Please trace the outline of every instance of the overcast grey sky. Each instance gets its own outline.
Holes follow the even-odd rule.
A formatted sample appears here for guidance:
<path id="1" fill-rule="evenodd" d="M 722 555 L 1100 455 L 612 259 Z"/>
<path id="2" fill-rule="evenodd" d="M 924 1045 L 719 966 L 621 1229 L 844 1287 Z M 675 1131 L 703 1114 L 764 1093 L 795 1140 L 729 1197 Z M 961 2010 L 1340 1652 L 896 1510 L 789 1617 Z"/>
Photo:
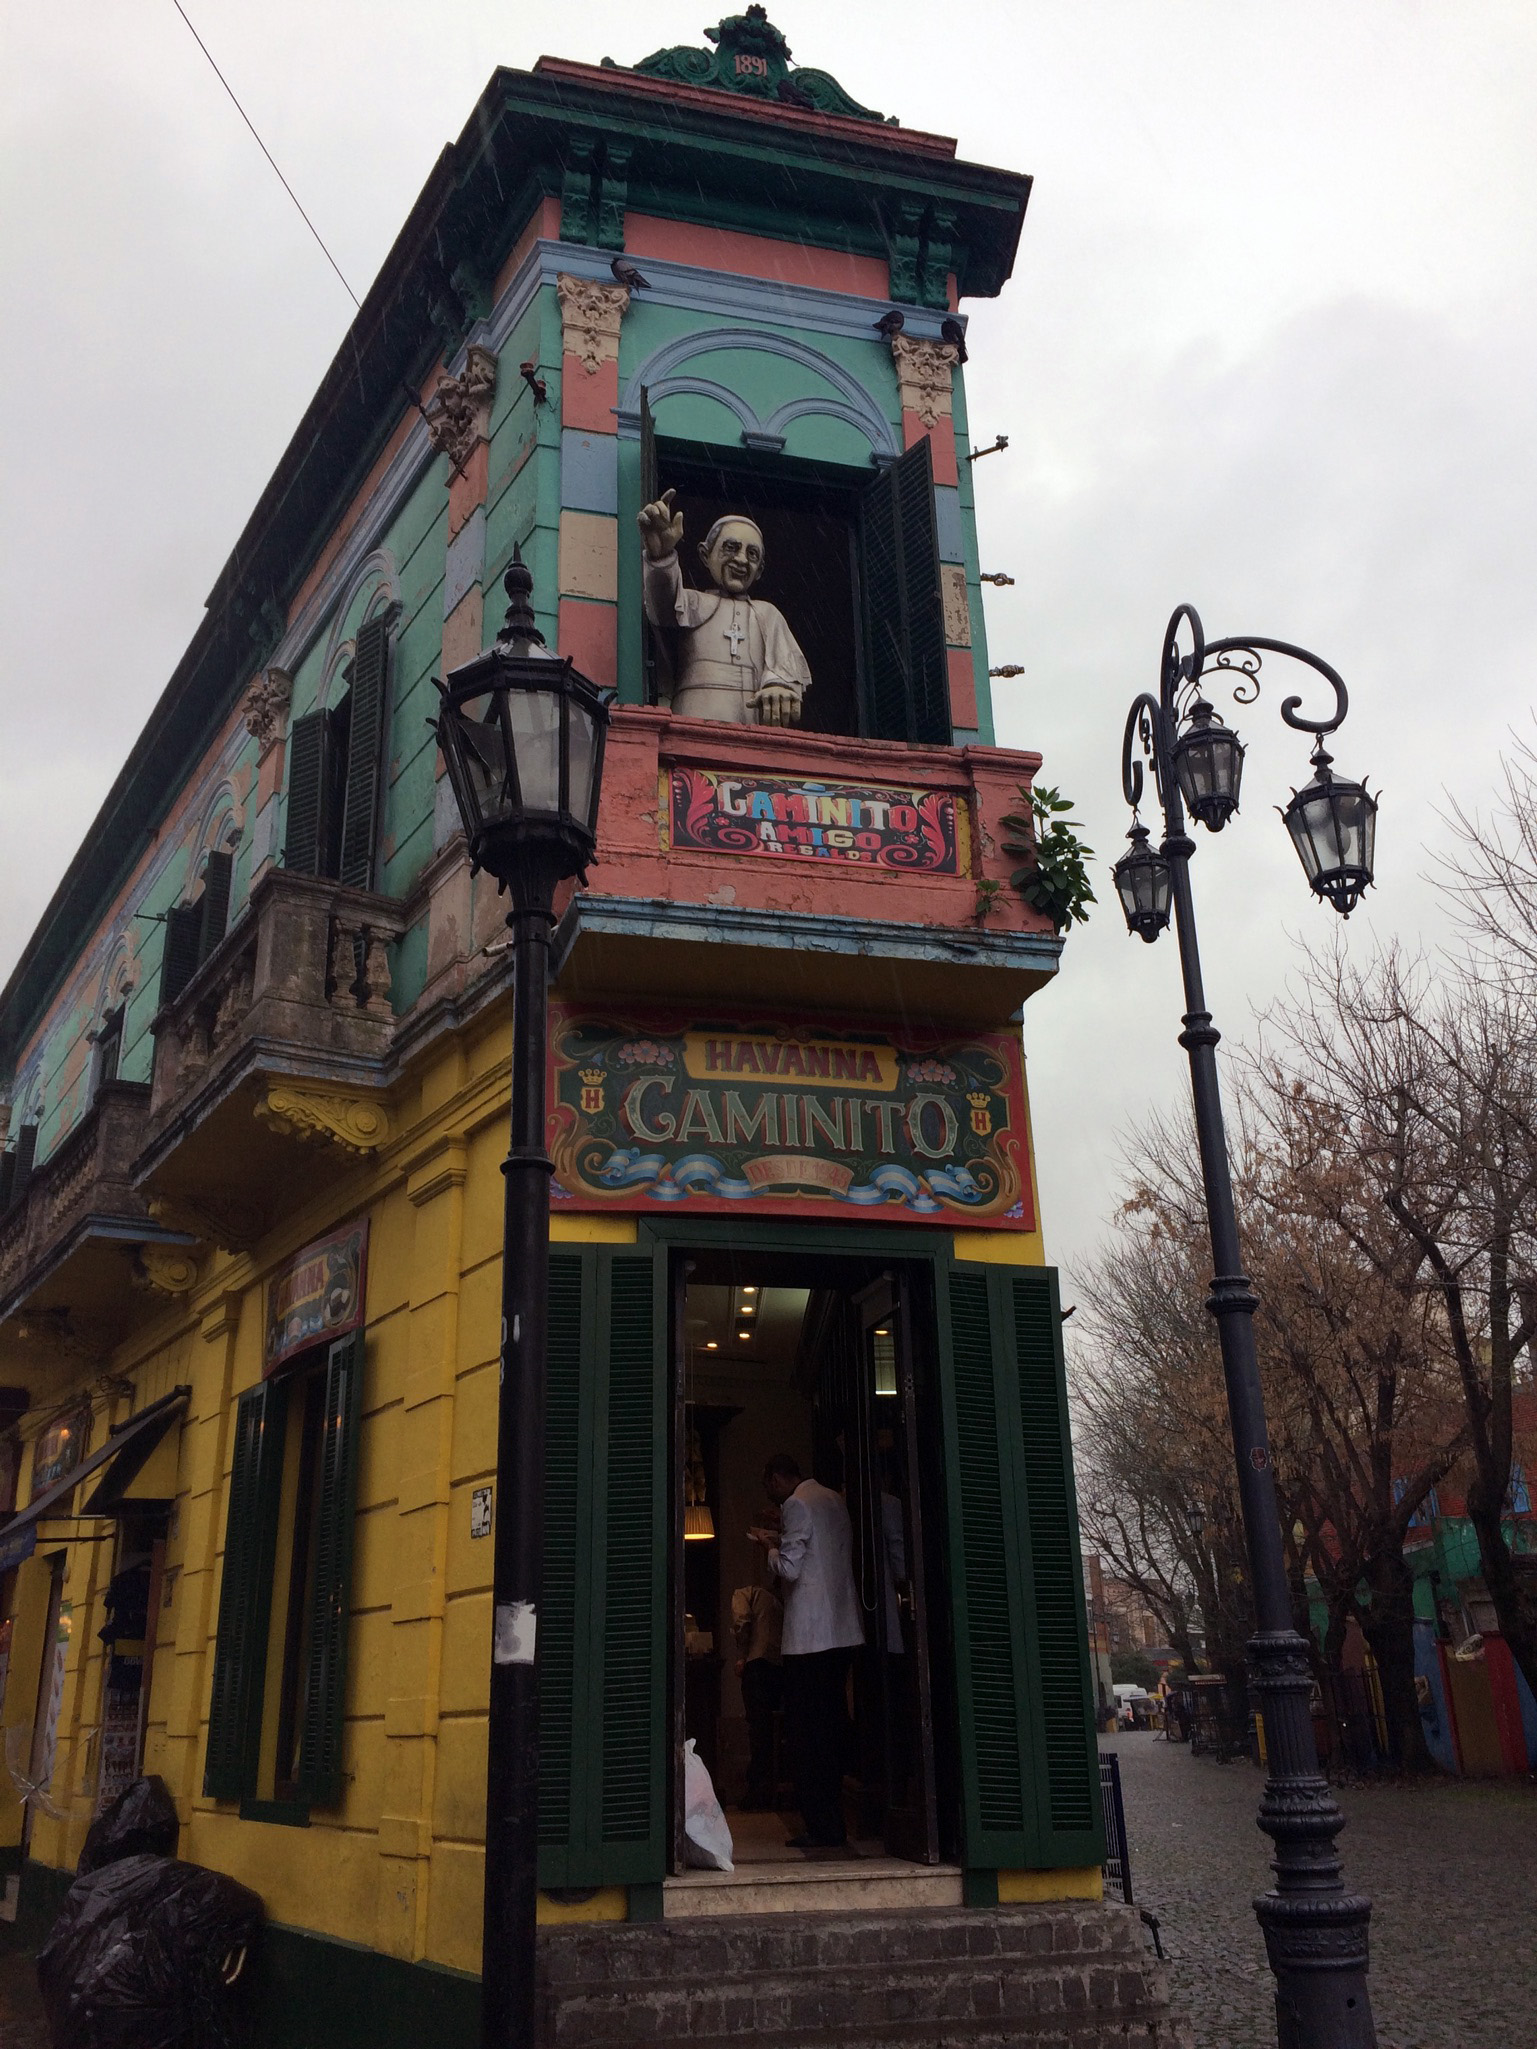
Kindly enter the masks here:
<path id="1" fill-rule="evenodd" d="M 1179 599 L 1196 603 L 1212 637 L 1241 630 L 1301 641 L 1340 667 L 1354 695 L 1337 762 L 1383 787 L 1379 890 L 1349 926 L 1352 943 L 1438 932 L 1425 872 L 1443 786 L 1477 797 L 1490 787 L 1505 729 L 1527 720 L 1537 643 L 1533 508 L 1537 13 L 1527 0 L 993 0 L 965 8 L 773 0 L 797 61 L 831 70 L 860 101 L 959 138 L 963 155 L 1036 175 L 1016 276 L 998 302 L 973 302 L 969 397 L 976 440 L 1012 440 L 976 470 L 984 563 L 1019 580 L 988 598 L 992 658 L 1028 670 L 1000 688 L 1000 740 L 1039 749 L 1105 857 L 1121 843 L 1118 743 L 1130 695 L 1153 682 L 1164 620 Z M 8 447 L 0 505 L 6 635 L 0 786 L 0 976 L 8 971 L 197 622 L 205 595 L 346 327 L 352 308 L 168 0 L 86 0 L 70 9 L 11 7 L 0 91 L 5 283 L 0 329 Z M 441 0 L 184 1 L 360 296 L 427 174 L 498 63 L 528 67 L 540 53 L 633 61 L 664 43 L 701 43 L 708 5 L 536 7 Z M 1117 1130 L 1183 1087 L 1176 952 L 1127 939 L 1101 866 L 1102 907 L 1026 1017 L 1049 1256 L 1067 1262 L 1090 1248 L 1112 1203 Z M 1325 929 L 1272 808 L 1306 772 L 1306 748 L 1279 723 L 1275 685 L 1236 721 L 1250 747 L 1243 816 L 1195 866 L 1213 1010 L 1231 1033 L 1284 981 L 1295 937 Z"/>

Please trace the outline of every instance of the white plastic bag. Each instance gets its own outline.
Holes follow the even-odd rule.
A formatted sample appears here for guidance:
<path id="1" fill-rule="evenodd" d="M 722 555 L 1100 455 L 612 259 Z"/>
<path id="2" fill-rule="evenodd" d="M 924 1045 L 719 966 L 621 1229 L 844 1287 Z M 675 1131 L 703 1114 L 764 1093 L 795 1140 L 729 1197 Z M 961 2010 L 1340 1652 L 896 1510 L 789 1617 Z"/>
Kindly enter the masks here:
<path id="1" fill-rule="evenodd" d="M 724 1813 L 716 1797 L 708 1770 L 697 1755 L 694 1739 L 689 1738 L 684 1745 L 685 1786 L 685 1850 L 689 1866 L 729 1873 L 733 1871 L 733 1841 Z"/>

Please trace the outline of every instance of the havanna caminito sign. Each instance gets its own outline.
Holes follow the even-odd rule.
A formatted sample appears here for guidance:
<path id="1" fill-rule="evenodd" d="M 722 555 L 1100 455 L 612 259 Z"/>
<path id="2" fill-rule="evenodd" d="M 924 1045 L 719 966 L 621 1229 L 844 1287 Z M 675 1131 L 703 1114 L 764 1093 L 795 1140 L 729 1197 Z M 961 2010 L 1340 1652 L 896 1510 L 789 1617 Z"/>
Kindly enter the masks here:
<path id="1" fill-rule="evenodd" d="M 701 1211 L 968 1221 L 1027 1231 L 1034 1228 L 1019 1040 L 1013 1032 L 980 1032 L 959 1038 L 792 1025 L 778 1020 L 651 1012 L 621 1015 L 556 1007 L 552 1010 L 549 1143 L 555 1166 L 555 1208 L 651 1210 L 666 1204 Z"/>
<path id="2" fill-rule="evenodd" d="M 672 848 L 785 859 L 820 859 L 899 871 L 956 874 L 967 867 L 965 806 L 953 791 L 769 777 L 676 764 L 668 771 L 665 815 Z"/>

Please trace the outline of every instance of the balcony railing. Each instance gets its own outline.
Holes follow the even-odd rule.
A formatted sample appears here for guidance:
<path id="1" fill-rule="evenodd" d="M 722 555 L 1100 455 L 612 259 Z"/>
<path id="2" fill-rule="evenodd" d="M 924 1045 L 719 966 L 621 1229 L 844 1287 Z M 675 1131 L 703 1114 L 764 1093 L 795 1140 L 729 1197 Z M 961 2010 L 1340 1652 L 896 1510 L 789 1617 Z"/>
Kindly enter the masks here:
<path id="1" fill-rule="evenodd" d="M 146 1129 L 150 1091 L 145 1085 L 113 1080 L 100 1085 L 88 1111 L 57 1151 L 34 1168 L 24 1193 L 0 1221 L 0 1304 L 7 1303 L 36 1276 L 48 1270 L 87 1225 L 104 1231 L 148 1221 L 146 1199 L 134 1188 L 131 1168 Z"/>
<path id="2" fill-rule="evenodd" d="M 265 1070 L 362 1087 L 380 1086 L 395 1026 L 388 949 L 406 930 L 406 907 L 398 901 L 274 868 L 259 879 L 243 917 L 155 1020 L 156 1051 L 148 1136 L 152 1152 L 169 1127 L 223 1096 L 248 1074 Z"/>

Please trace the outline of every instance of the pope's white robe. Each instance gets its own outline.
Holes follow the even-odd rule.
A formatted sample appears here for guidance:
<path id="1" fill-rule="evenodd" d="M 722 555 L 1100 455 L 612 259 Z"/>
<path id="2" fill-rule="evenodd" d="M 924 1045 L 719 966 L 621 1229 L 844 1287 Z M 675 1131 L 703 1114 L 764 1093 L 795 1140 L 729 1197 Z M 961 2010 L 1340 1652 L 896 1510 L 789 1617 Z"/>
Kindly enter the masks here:
<path id="1" fill-rule="evenodd" d="M 682 649 L 670 707 L 680 715 L 731 723 L 758 723 L 755 695 L 767 683 L 793 690 L 798 705 L 812 681 L 805 657 L 779 610 L 771 604 L 748 596 L 734 597 L 718 589 L 702 592 L 684 586 L 675 552 L 660 561 L 645 560 L 643 582 L 646 615 L 654 627 L 678 629 Z"/>

